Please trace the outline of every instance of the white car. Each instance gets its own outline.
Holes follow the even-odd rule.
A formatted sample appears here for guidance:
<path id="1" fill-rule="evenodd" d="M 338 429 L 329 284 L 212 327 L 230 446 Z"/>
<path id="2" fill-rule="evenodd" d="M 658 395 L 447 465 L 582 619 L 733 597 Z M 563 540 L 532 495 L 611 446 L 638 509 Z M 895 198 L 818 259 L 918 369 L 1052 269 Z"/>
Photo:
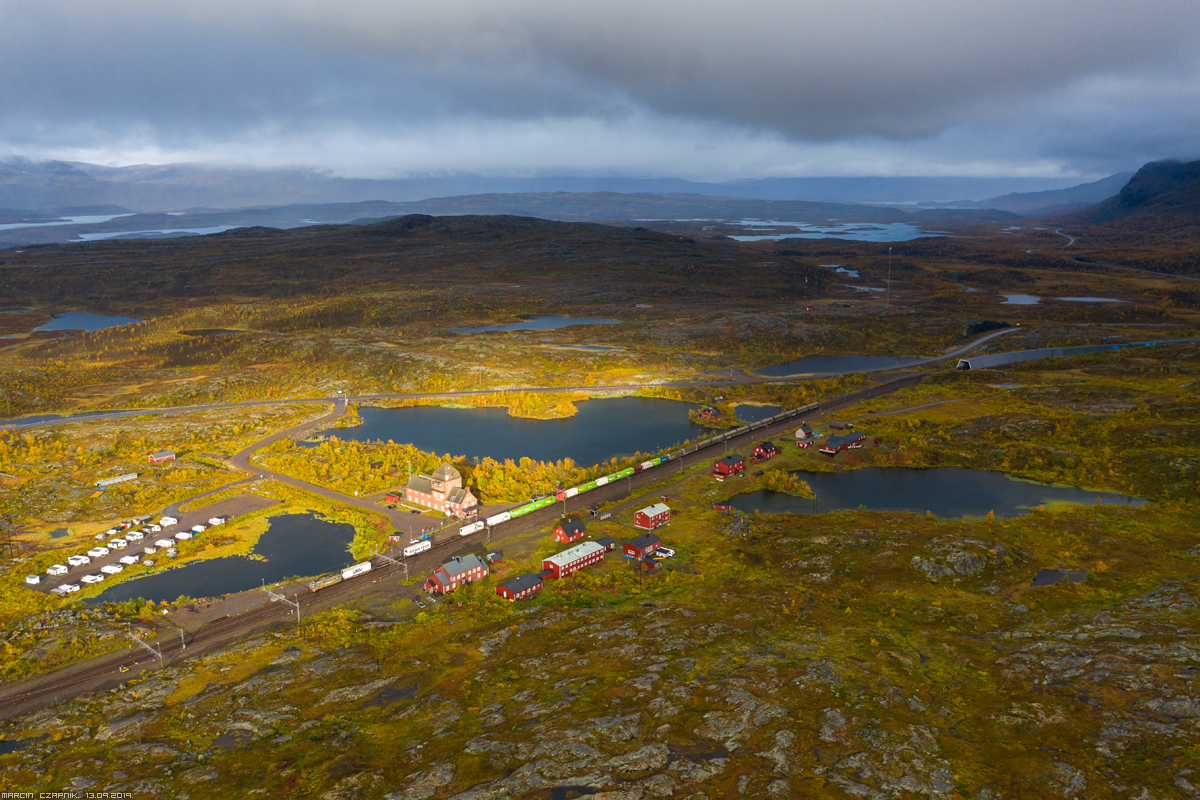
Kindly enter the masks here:
<path id="1" fill-rule="evenodd" d="M 131 566 L 135 564 L 140 560 L 140 556 L 136 555 L 128 555 L 120 558 L 120 563 L 127 566 Z"/>
<path id="2" fill-rule="evenodd" d="M 181 531 L 176 534 L 174 538 L 181 541 L 190 540 L 193 536 L 192 532 L 185 531 Z"/>
<path id="3" fill-rule="evenodd" d="M 25 578 L 25 582 L 28 584 L 39 584 L 41 580 L 40 575 L 27 575 Z"/>
<path id="4" fill-rule="evenodd" d="M 173 547 L 174 543 L 172 540 L 163 538 L 158 540 L 154 543 L 157 548 L 166 548 Z"/>
<path id="5" fill-rule="evenodd" d="M 666 547 L 660 547 L 652 554 L 658 554 L 668 558 L 673 557 L 677 554 L 675 552 L 673 549 Z"/>
<path id="6" fill-rule="evenodd" d="M 131 542 L 140 541 L 145 538 L 143 532 L 129 532 L 124 538 Z"/>
<path id="7" fill-rule="evenodd" d="M 114 575 L 123 571 L 124 567 L 119 564 L 109 564 L 101 567 L 101 572 L 110 575 Z"/>
<path id="8" fill-rule="evenodd" d="M 67 593 L 72 593 L 80 591 L 81 587 L 77 584 L 71 583 L 67 583 L 69 584 L 64 584 L 60 587 Z"/>
<path id="9" fill-rule="evenodd" d="M 225 519 L 221 517 L 213 517 L 208 520 L 209 526 L 216 526 L 221 524 L 225 522 Z"/>
<path id="10" fill-rule="evenodd" d="M 109 555 L 111 551 L 105 547 L 95 547 L 88 551 L 88 555 L 92 558 L 100 558 Z"/>
<path id="11" fill-rule="evenodd" d="M 68 567 L 56 563 L 47 569 L 47 574 L 51 576 L 58 576 L 66 574 L 68 571 Z"/>
<path id="12" fill-rule="evenodd" d="M 168 516 L 164 516 L 159 522 L 158 524 L 163 527 L 168 527 L 174 525 L 178 523 L 178 519 Z"/>
<path id="13" fill-rule="evenodd" d="M 128 546 L 128 540 L 121 538 L 111 540 L 108 544 L 109 548 L 114 549 L 123 549 Z"/>
<path id="14" fill-rule="evenodd" d="M 83 555 L 73 555 L 68 558 L 68 564 L 71 566 L 81 566 L 90 564 L 90 558 Z"/>
<path id="15" fill-rule="evenodd" d="M 81 578 L 81 582 L 91 584 L 102 582 L 104 579 L 103 575 L 92 574 L 88 574 Z"/>

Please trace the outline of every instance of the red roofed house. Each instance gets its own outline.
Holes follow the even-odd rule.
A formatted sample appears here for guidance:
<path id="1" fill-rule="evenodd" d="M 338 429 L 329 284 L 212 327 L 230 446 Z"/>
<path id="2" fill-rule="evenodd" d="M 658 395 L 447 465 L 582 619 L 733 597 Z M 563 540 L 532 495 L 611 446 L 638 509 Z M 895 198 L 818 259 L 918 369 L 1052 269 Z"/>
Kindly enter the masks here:
<path id="1" fill-rule="evenodd" d="M 745 468 L 745 461 L 740 455 L 730 454 L 719 460 L 714 465 L 712 475 L 727 477 L 744 472 Z"/>
<path id="2" fill-rule="evenodd" d="M 584 542 L 547 558 L 543 560 L 543 570 L 550 570 L 553 577 L 562 578 L 580 569 L 602 560 L 606 551 L 603 546 L 595 542 Z"/>
<path id="3" fill-rule="evenodd" d="M 566 521 L 555 529 L 554 533 L 554 537 L 556 541 L 569 544 L 578 541 L 586 536 L 586 531 L 585 526 L 582 520 L 575 519 Z"/>
<path id="4" fill-rule="evenodd" d="M 463 488 L 461 474 L 448 463 L 444 463 L 431 475 L 420 474 L 409 479 L 405 492 L 407 502 L 442 512 L 447 516 L 463 517 L 478 510 L 479 503 L 469 489 Z"/>
<path id="5" fill-rule="evenodd" d="M 662 540 L 656 535 L 647 533 L 639 536 L 623 545 L 624 556 L 641 560 L 658 549 L 662 546 Z"/>
<path id="6" fill-rule="evenodd" d="M 511 601 L 515 601 L 540 591 L 544 585 L 542 579 L 536 575 L 527 574 L 518 576 L 498 585 L 495 590 L 497 594 Z"/>
<path id="7" fill-rule="evenodd" d="M 671 511 L 664 503 L 657 503 L 635 512 L 634 522 L 636 527 L 647 530 L 653 529 L 670 521 Z"/>

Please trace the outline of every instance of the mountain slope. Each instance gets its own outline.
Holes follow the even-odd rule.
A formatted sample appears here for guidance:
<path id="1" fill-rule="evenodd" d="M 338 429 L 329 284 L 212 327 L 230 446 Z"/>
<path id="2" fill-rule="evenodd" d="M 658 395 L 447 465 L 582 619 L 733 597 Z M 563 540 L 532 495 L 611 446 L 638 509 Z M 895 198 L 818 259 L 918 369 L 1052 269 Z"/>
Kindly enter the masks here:
<path id="1" fill-rule="evenodd" d="M 1190 219 L 1180 220 L 1194 222 L 1200 209 L 1200 162 L 1159 161 L 1147 164 L 1140 169 L 1121 190 L 1119 194 L 1083 216 L 1097 223 L 1129 217 L 1182 216 Z"/>

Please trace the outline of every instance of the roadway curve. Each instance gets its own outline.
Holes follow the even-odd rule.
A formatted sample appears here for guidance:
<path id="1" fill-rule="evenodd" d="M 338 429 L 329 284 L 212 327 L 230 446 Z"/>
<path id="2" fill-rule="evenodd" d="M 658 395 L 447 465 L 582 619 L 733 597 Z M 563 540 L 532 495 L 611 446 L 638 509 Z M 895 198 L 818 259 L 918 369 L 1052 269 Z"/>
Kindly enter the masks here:
<path id="1" fill-rule="evenodd" d="M 768 378 L 749 375 L 743 379 L 715 379 L 665 383 L 536 387 L 420 393 L 398 393 L 307 398 L 293 398 L 160 408 L 124 409 L 101 412 L 92 412 L 52 419 L 37 419 L 23 424 L 19 418 L 0 421 L 0 426 L 9 429 L 23 429 L 130 416 L 253 407 L 297 403 L 320 404 L 384 400 L 451 399 L 458 397 L 481 396 L 510 391 L 520 391 L 532 393 L 619 391 L 632 391 L 657 388 L 695 388 L 724 385 L 778 383 L 825 379 L 850 374 L 878 373 L 911 369 L 952 359 L 999 336 L 1014 332 L 1018 328 L 1009 328 L 988 334 L 947 354 L 898 367 L 886 367 L 842 373 L 815 373 L 777 378 Z M 275 440 L 268 437 L 253 448 Z"/>
<path id="2" fill-rule="evenodd" d="M 712 446 L 534 512 L 466 537 L 451 535 L 434 542 L 431 550 L 404 560 L 399 548 L 373 560 L 374 570 L 311 594 L 301 582 L 277 590 L 299 603 L 301 618 L 357 597 L 401 567 L 409 577 L 422 575 L 462 550 L 496 546 L 511 536 L 547 526 L 569 512 L 627 497 L 638 490 L 661 481 L 692 466 L 769 437 L 780 435 L 801 424 L 798 417 L 731 437 L 722 446 Z M 141 649 L 132 655 L 127 652 L 113 653 L 0 689 L 0 719 L 6 719 L 78 696 L 85 692 L 114 686 L 128 676 L 132 677 L 155 668 L 154 658 Z M 261 606 L 212 621 L 180 636 L 174 629 L 149 642 L 162 653 L 164 664 L 201 654 L 244 635 L 296 619 L 292 607 L 280 602 L 265 603 Z M 918 384 L 924 375 L 907 375 L 823 402 L 817 414 L 831 412 L 864 399 L 880 396 Z M 315 490 L 340 502 L 353 502 L 352 498 L 288 479 L 308 491 Z M 239 453 L 247 464 L 250 452 L 295 430 L 287 429 Z M 329 416 L 298 426 L 315 425 L 335 417 L 340 411 L 336 409 Z M 127 674 L 119 671 L 124 667 L 131 669 Z"/>

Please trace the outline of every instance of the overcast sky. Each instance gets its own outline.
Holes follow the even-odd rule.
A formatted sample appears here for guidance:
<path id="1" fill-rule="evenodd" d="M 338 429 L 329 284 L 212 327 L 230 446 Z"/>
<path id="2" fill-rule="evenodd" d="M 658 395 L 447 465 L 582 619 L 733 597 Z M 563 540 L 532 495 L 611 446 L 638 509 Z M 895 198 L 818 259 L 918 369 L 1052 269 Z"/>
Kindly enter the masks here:
<path id="1" fill-rule="evenodd" d="M 354 177 L 398 177 L 427 174 L 672 176 L 704 180 L 774 176 L 845 175 L 1102 176 L 1158 158 L 1200 156 L 1200 3 L 1195 0 L 906 0 L 741 0 L 179 0 L 0 0 L 0 154 L 120 165 L 188 161 L 315 167 Z"/>

